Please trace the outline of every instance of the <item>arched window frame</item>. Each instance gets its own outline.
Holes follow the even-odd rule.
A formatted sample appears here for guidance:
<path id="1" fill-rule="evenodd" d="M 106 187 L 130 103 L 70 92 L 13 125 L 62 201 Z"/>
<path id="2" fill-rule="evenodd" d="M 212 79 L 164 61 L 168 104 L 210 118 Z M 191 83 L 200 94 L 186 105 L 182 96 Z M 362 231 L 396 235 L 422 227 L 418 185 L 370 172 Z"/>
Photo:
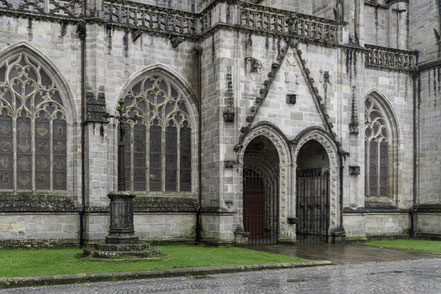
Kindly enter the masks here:
<path id="1" fill-rule="evenodd" d="M 129 121 L 127 124 L 127 129 L 126 133 L 131 135 L 124 137 L 125 143 L 125 162 L 131 164 L 125 166 L 126 190 L 135 193 L 139 196 L 154 195 L 171 195 L 178 194 L 181 196 L 193 196 L 197 189 L 197 179 L 196 175 L 197 159 L 197 123 L 198 119 L 194 96 L 191 91 L 189 86 L 184 83 L 173 74 L 159 66 L 145 70 L 123 88 L 127 89 L 123 93 L 121 97 L 124 101 L 125 112 L 132 117 L 137 117 L 136 121 Z M 134 104 L 133 97 L 137 96 L 133 91 L 133 87 L 153 77 L 155 77 L 165 82 L 169 87 L 167 91 L 169 95 L 172 88 L 177 93 L 179 98 L 178 109 L 180 104 L 186 109 L 186 113 L 178 112 L 183 116 L 183 120 L 177 121 L 176 112 L 163 118 L 158 118 L 158 109 L 153 110 L 154 119 Z M 165 152 L 167 140 L 167 129 L 172 122 L 175 126 L 180 125 L 177 132 L 180 133 L 184 120 L 190 131 L 190 148 L 189 152 L 190 160 L 188 171 L 190 177 L 190 181 L 188 189 L 182 189 L 180 181 L 180 169 L 178 164 L 177 171 L 177 175 L 176 190 L 166 188 L 166 156 Z M 150 126 L 146 130 L 146 164 L 144 168 L 146 171 L 145 189 L 137 189 L 135 186 L 135 181 L 134 165 L 136 161 L 134 157 L 135 145 L 134 129 L 138 125 Z M 161 188 L 152 191 L 149 179 L 151 166 L 149 157 L 151 145 L 149 141 L 152 126 L 158 126 L 161 130 Z M 181 151 L 177 143 L 177 161 L 180 161 L 179 151 Z M 127 103 L 126 96 L 132 99 L 131 103 Z M 148 89 L 143 93 L 148 95 Z M 116 141 L 120 139 L 117 135 Z M 179 142 L 179 133 L 177 139 Z"/>
<path id="2" fill-rule="evenodd" d="M 364 109 L 365 107 L 365 127 L 364 131 L 365 143 L 365 191 L 366 201 L 374 201 L 381 199 L 390 200 L 394 205 L 398 199 L 398 154 L 399 137 L 397 121 L 392 107 L 386 98 L 375 91 L 371 91 L 365 100 Z M 387 187 L 386 192 L 380 193 L 378 186 L 377 193 L 370 193 L 370 142 L 374 140 L 379 143 L 383 142 L 387 143 L 387 167 L 385 173 L 387 177 Z M 376 134 L 372 133 L 375 124 L 382 127 L 383 132 L 377 130 Z M 379 145 L 377 150 L 380 151 Z M 381 166 L 378 163 L 378 168 Z M 370 134 L 368 130 L 372 131 Z"/>
<path id="3" fill-rule="evenodd" d="M 73 195 L 76 185 L 74 169 L 77 165 L 74 154 L 74 145 L 76 144 L 75 133 L 72 122 L 75 116 L 75 112 L 71 100 L 72 95 L 68 89 L 67 84 L 59 72 L 51 62 L 31 46 L 24 42 L 20 42 L 7 48 L 0 53 L 0 69 L 4 67 L 10 72 L 13 67 L 19 65 L 21 60 L 25 61 L 20 70 L 33 71 L 32 78 L 23 77 L 33 90 L 26 90 L 25 101 L 18 105 L 13 102 L 16 98 L 14 92 L 10 103 L 5 98 L 4 93 L 14 88 L 13 79 L 7 80 L 8 76 L 3 75 L 0 85 L 2 92 L 0 102 L 0 114 L 7 114 L 12 120 L 13 129 L 12 138 L 13 145 L 12 180 L 12 187 L 0 187 L 0 194 L 15 195 L 20 195 L 24 193 L 28 195 L 49 195 L 66 196 Z M 25 186 L 18 184 L 17 155 L 17 143 L 18 137 L 17 123 L 22 117 L 31 122 L 29 132 L 31 148 L 29 155 L 31 159 L 31 165 L 28 171 L 31 176 L 31 183 Z M 47 119 L 46 123 L 49 125 L 49 153 L 39 152 L 37 146 L 40 134 L 46 135 L 47 130 L 39 129 L 38 119 Z M 58 138 L 54 133 L 57 119 L 64 124 L 62 138 Z M 39 156 L 49 157 L 50 163 L 49 169 L 41 169 L 41 163 L 37 163 Z M 48 185 L 42 185 L 37 182 L 36 178 L 45 174 L 49 175 Z M 60 181 L 55 181 L 57 170 L 64 174 Z M 42 74 L 45 75 L 45 83 L 42 83 Z M 63 146 L 57 144 L 61 142 L 57 139 L 64 141 Z M 59 158 L 59 168 L 55 167 Z M 61 186 L 55 183 L 64 182 Z"/>

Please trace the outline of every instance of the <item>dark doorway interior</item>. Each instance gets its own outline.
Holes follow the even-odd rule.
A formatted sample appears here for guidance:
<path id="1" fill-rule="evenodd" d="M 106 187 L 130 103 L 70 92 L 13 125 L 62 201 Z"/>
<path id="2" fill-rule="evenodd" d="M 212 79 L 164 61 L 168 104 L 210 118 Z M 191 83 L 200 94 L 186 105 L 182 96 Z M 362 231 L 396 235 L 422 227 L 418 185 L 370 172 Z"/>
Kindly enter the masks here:
<path id="1" fill-rule="evenodd" d="M 300 243 L 328 243 L 329 215 L 329 160 L 326 151 L 321 144 L 313 140 L 303 146 L 298 156 L 297 162 L 298 170 L 297 168 L 296 189 L 297 193 L 296 202 L 296 208 L 297 224 L 296 229 L 297 241 Z"/>
<path id="2" fill-rule="evenodd" d="M 277 151 L 272 143 L 264 137 L 256 137 L 249 145 L 245 153 L 243 176 L 243 218 L 244 230 L 250 233 L 249 240 L 249 245 L 264 245 L 277 244 L 279 237 L 279 173 L 278 169 L 279 165 L 279 160 Z"/>

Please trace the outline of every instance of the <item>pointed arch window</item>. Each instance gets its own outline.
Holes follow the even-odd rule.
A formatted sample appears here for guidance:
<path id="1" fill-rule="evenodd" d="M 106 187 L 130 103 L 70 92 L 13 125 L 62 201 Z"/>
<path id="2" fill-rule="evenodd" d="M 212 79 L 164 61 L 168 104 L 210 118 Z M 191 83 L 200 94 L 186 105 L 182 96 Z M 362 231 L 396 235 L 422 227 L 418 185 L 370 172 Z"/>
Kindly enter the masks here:
<path id="1" fill-rule="evenodd" d="M 176 88 L 169 80 L 159 75 L 150 75 L 137 82 L 127 93 L 124 101 L 124 105 L 129 116 L 136 116 L 137 120 L 126 123 L 126 134 L 124 138 L 125 145 L 126 187 L 133 192 L 191 192 L 192 172 L 192 121 L 187 108 L 183 93 Z"/>
<path id="2" fill-rule="evenodd" d="M 391 137 L 390 131 L 385 116 L 372 99 L 367 98 L 365 102 L 365 121 L 366 125 L 365 132 L 365 149 L 366 159 L 365 163 L 366 171 L 366 196 L 371 197 L 385 197 L 389 196 L 389 177 L 388 173 L 390 162 L 389 156 Z"/>
<path id="3" fill-rule="evenodd" d="M 0 64 L 0 189 L 18 191 L 43 191 L 66 190 L 67 170 L 67 129 L 66 114 L 59 90 L 54 81 L 40 63 L 26 53 L 23 52 L 10 57 Z"/>

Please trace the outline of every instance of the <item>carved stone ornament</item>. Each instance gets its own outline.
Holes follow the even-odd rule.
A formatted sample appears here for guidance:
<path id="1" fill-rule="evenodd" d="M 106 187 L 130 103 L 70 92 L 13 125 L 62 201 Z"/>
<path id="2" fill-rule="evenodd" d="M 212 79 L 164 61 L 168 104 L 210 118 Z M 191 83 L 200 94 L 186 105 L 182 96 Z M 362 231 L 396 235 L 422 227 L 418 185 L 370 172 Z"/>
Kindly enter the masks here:
<path id="1" fill-rule="evenodd" d="M 328 155 L 330 164 L 330 175 L 329 179 L 330 191 L 330 229 L 336 228 L 338 224 L 338 209 L 339 173 L 339 165 L 337 148 L 331 139 L 324 131 L 313 129 L 305 134 L 298 142 L 295 147 L 293 155 L 293 159 L 297 159 L 300 151 L 303 146 L 308 142 L 312 140 L 316 141 L 322 145 L 326 151 Z M 294 182 L 293 186 L 295 190 L 296 185 Z M 293 193 L 296 195 L 296 192 Z"/>
<path id="2" fill-rule="evenodd" d="M 263 65 L 262 64 L 259 60 L 253 57 L 246 57 L 245 60 L 245 67 L 246 73 L 250 75 L 251 80 L 256 81 L 258 80 L 259 76 L 261 73 Z"/>
<path id="3" fill-rule="evenodd" d="M 235 113 L 233 112 L 224 111 L 223 116 L 224 122 L 229 123 L 230 123 L 234 122 L 235 118 Z"/>
<path id="4" fill-rule="evenodd" d="M 286 60 L 286 66 L 294 67 L 295 68 L 297 64 L 294 52 L 289 52 L 291 53 L 287 53 Z"/>
<path id="5" fill-rule="evenodd" d="M 234 121 L 235 117 L 234 96 L 233 84 L 232 71 L 232 67 L 228 66 L 227 70 L 226 79 L 227 86 L 226 95 L 226 100 L 225 102 L 227 106 L 226 107 L 223 114 L 224 122 L 229 123 L 235 122 Z"/>
<path id="6" fill-rule="evenodd" d="M 295 105 L 296 103 L 297 95 L 295 94 L 288 94 L 286 99 L 286 103 L 288 104 Z"/>
<path id="7" fill-rule="evenodd" d="M 350 134 L 354 135 L 358 135 L 359 133 L 359 118 L 356 95 L 356 86 L 353 86 L 352 104 L 351 113 L 351 121 L 349 125 L 349 130 Z"/>
<path id="8" fill-rule="evenodd" d="M 287 88 L 289 92 L 297 92 L 299 83 L 298 78 L 298 74 L 297 74 L 293 72 L 285 72 L 285 83 L 287 84 Z"/>
<path id="9" fill-rule="evenodd" d="M 279 156 L 279 184 L 280 202 L 279 206 L 280 212 L 280 228 L 281 236 L 285 236 L 288 231 L 287 216 L 289 208 L 288 205 L 288 198 L 289 172 L 291 161 L 289 147 L 286 141 L 270 127 L 265 125 L 254 128 L 245 139 L 242 147 L 240 150 L 240 170 L 243 171 L 245 152 L 249 143 L 259 136 L 264 136 L 273 143 Z"/>
<path id="10" fill-rule="evenodd" d="M 106 107 L 105 94 L 103 89 L 101 89 L 96 98 L 92 91 L 87 91 L 86 96 L 87 106 L 87 122 L 95 122 L 108 123 L 108 114 L 106 110 Z"/>
<path id="11" fill-rule="evenodd" d="M 171 42 L 173 48 L 177 48 L 179 45 L 180 44 L 185 40 L 183 37 L 179 37 L 175 36 L 176 37 L 172 37 L 171 40 L 170 38 Z"/>
<path id="12" fill-rule="evenodd" d="M 360 166 L 349 166 L 349 174 L 352 175 L 360 175 Z"/>
<path id="13" fill-rule="evenodd" d="M 234 168 L 234 166 L 235 162 L 231 160 L 227 160 L 225 161 L 224 162 L 224 168 L 230 168 L 228 169 Z"/>

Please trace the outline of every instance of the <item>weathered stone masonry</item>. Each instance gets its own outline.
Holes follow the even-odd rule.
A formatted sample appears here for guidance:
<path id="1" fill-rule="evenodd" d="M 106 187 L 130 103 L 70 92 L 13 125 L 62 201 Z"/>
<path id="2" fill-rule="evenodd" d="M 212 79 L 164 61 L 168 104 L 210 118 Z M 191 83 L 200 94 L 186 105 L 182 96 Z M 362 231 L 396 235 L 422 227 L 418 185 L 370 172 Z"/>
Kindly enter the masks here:
<path id="1" fill-rule="evenodd" d="M 56 165 L 47 169 L 53 176 L 48 188 L 40 188 L 38 120 L 30 117 L 31 136 L 23 135 L 18 128 L 21 103 L 32 109 L 31 104 L 16 102 L 17 117 L 11 118 L 11 133 L 0 134 L 0 142 L 16 142 L 0 154 L 0 245 L 34 243 L 78 243 L 81 235 L 87 243 L 104 239 L 109 225 L 108 193 L 117 189 L 117 120 L 109 117 L 116 114 L 117 102 L 132 95 L 152 111 L 142 110 L 152 120 L 145 125 L 146 139 L 154 137 L 150 125 L 162 125 L 157 150 L 149 152 L 155 142 L 139 143 L 134 122 L 129 146 L 127 174 L 135 193 L 135 230 L 142 239 L 162 241 L 193 241 L 196 236 L 196 219 L 200 217 L 201 239 L 208 242 L 233 242 L 244 228 L 243 173 L 247 151 L 255 147 L 256 138 L 265 137 L 271 141 L 278 155 L 278 237 L 280 241 L 296 242 L 296 209 L 298 156 L 309 141 L 317 141 L 326 152 L 329 163 L 329 235 L 344 234 L 350 239 L 363 239 L 370 236 L 402 236 L 413 230 L 416 235 L 441 236 L 441 154 L 438 146 L 441 140 L 440 1 L 339 0 L 329 1 L 272 0 L 258 1 L 221 0 L 207 1 L 124 1 L 105 0 L 73 1 L 44 0 L 24 2 L 1 0 L 0 5 L 0 109 L 11 109 L 7 88 L 17 97 L 38 97 L 38 92 L 20 92 L 15 84 L 6 84 L 1 68 L 7 68 L 16 54 L 22 54 L 45 71 L 57 90 L 66 113 L 66 145 L 65 158 L 66 189 L 57 189 L 55 185 Z M 177 105 L 173 113 L 188 113 L 188 125 L 176 116 L 174 122 L 164 113 L 164 122 L 155 119 L 162 108 L 160 101 L 138 93 L 137 83 L 150 77 L 166 81 L 167 86 L 142 85 L 146 94 L 153 89 Z M 21 187 L 20 138 L 30 143 L 28 174 L 32 184 L 26 189 Z M 385 130 L 377 145 L 366 145 L 366 130 L 372 120 L 378 120 Z M 365 117 L 367 105 L 380 115 Z M 49 146 L 56 146 L 58 137 L 51 134 Z M 189 131 L 189 151 L 185 147 L 185 131 Z M 42 79 L 34 78 L 33 83 L 46 87 Z M 81 127 L 84 122 L 84 144 L 82 149 Z M 199 155 L 201 159 L 201 179 L 198 172 Z M 181 183 L 190 180 L 188 191 Z M 10 121 L 5 112 L 1 122 Z M 176 147 L 169 144 L 176 136 Z M 86 156 L 82 167 L 81 152 Z M 185 175 L 188 164 L 190 179 Z M 203 150 L 197 150 L 199 139 Z"/>

